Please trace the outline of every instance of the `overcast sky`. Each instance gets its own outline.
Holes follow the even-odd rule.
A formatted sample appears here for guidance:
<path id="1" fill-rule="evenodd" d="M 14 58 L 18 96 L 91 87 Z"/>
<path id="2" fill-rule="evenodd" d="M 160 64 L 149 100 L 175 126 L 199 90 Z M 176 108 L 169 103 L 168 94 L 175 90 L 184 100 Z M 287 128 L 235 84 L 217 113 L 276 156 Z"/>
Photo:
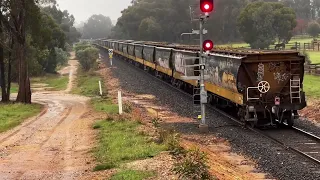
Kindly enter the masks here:
<path id="1" fill-rule="evenodd" d="M 102 14 L 106 16 L 108 16 L 114 21 L 118 19 L 121 15 L 121 11 L 130 5 L 131 0 L 57 0 L 57 2 L 61 10 L 68 10 L 69 13 L 74 15 L 76 20 L 77 24 L 81 22 L 82 21 L 86 21 L 91 15 L 96 14 Z"/>

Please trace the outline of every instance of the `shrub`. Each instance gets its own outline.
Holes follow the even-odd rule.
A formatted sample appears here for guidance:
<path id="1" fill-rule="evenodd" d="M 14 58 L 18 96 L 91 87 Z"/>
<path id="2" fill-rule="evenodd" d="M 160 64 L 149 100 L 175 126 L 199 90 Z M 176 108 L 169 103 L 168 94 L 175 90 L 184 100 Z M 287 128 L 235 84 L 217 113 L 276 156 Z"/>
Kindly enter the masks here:
<path id="1" fill-rule="evenodd" d="M 206 165 L 207 161 L 207 157 L 205 153 L 202 152 L 198 149 L 192 149 L 183 153 L 175 158 L 179 161 L 178 162 L 174 164 L 174 166 L 173 171 L 177 173 L 178 174 L 180 178 L 185 179 L 203 179 L 209 180 L 213 179 L 208 170 L 209 166 Z"/>
<path id="2" fill-rule="evenodd" d="M 93 68 L 95 67 L 96 61 L 99 57 L 99 50 L 91 46 L 84 49 L 79 49 L 81 50 L 76 51 L 76 54 L 77 58 L 83 69 L 83 70 L 88 71 Z"/>

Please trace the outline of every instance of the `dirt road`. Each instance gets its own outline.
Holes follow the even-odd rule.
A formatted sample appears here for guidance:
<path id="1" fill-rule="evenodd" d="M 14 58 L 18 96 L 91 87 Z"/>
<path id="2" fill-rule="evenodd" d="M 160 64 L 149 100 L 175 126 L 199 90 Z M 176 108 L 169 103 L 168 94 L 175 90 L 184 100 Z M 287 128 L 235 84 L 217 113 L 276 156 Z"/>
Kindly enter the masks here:
<path id="1" fill-rule="evenodd" d="M 86 103 L 88 99 L 84 97 L 76 96 L 67 94 L 72 87 L 72 82 L 76 66 L 74 61 L 69 61 L 71 67 L 63 71 L 69 70 L 70 78 L 68 89 L 62 92 L 37 92 L 33 93 L 33 102 L 37 102 L 45 105 L 43 112 L 36 117 L 29 119 L 19 126 L 7 132 L 0 134 L 0 179 L 81 179 L 90 172 L 92 168 L 90 164 L 92 160 L 89 152 L 93 146 L 93 140 L 95 135 L 92 126 L 93 118 L 91 117 Z"/>

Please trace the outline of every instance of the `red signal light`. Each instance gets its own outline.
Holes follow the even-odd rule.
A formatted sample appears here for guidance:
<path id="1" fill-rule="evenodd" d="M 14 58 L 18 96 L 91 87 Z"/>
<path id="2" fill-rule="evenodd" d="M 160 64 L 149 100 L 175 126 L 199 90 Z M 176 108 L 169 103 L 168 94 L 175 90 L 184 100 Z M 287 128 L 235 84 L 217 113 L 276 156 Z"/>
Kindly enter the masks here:
<path id="1" fill-rule="evenodd" d="M 203 43 L 203 49 L 204 51 L 208 51 L 212 50 L 214 45 L 212 41 L 210 40 L 205 40 Z"/>
<path id="2" fill-rule="evenodd" d="M 214 7 L 214 0 L 200 0 L 200 7 L 201 11 L 205 13 L 209 13 L 209 12 L 213 11 Z"/>

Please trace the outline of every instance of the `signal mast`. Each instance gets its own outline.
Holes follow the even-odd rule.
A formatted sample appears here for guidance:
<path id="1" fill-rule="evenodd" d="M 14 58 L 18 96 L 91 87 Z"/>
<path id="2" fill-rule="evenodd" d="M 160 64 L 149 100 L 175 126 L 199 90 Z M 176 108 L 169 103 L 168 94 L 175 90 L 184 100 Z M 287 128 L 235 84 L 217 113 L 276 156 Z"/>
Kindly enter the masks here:
<path id="1" fill-rule="evenodd" d="M 200 93 L 201 113 L 201 122 L 199 126 L 200 131 L 203 132 L 208 132 L 208 126 L 206 122 L 205 111 L 205 105 L 207 102 L 207 92 L 206 92 L 204 83 L 205 77 L 205 56 L 204 51 L 209 54 L 209 51 L 213 49 L 214 43 L 210 40 L 204 40 L 203 42 L 203 25 L 205 21 L 209 18 L 209 13 L 211 13 L 214 9 L 214 0 L 200 0 L 200 9 L 203 14 L 200 15 L 200 32 L 199 30 L 200 36 Z"/>
<path id="2" fill-rule="evenodd" d="M 200 88 L 196 87 L 194 90 L 193 99 L 194 97 L 194 107 L 197 103 L 198 105 L 198 100 L 195 99 L 195 97 L 200 96 L 200 106 L 201 110 L 198 112 L 201 112 L 201 115 L 197 114 L 199 120 L 201 118 L 201 122 L 199 126 L 200 132 L 204 132 L 204 133 L 208 132 L 208 126 L 206 122 L 205 109 L 205 105 L 207 102 L 207 90 L 206 92 L 204 83 L 205 79 L 209 78 L 205 73 L 205 59 L 213 48 L 214 47 L 214 43 L 210 40 L 203 40 L 203 34 L 207 33 L 207 31 L 203 27 L 204 22 L 209 18 L 209 14 L 213 11 L 214 11 L 214 0 L 200 0 L 200 9 L 202 13 L 200 13 L 200 18 L 198 19 L 193 19 L 191 7 L 190 6 L 191 21 L 200 21 L 200 30 L 192 30 L 192 33 L 182 33 L 181 36 L 183 35 L 198 34 L 200 35 L 200 57 L 197 57 L 183 58 L 184 61 L 189 60 L 196 59 L 200 59 L 198 64 L 190 65 L 186 65 L 185 68 L 188 67 L 199 67 L 200 71 L 200 76 L 188 76 L 186 73 L 186 68 L 185 71 L 185 76 L 181 77 L 187 80 L 197 80 L 199 84 Z M 200 94 L 195 94 L 195 90 L 196 88 L 196 91 L 200 91 Z"/>

